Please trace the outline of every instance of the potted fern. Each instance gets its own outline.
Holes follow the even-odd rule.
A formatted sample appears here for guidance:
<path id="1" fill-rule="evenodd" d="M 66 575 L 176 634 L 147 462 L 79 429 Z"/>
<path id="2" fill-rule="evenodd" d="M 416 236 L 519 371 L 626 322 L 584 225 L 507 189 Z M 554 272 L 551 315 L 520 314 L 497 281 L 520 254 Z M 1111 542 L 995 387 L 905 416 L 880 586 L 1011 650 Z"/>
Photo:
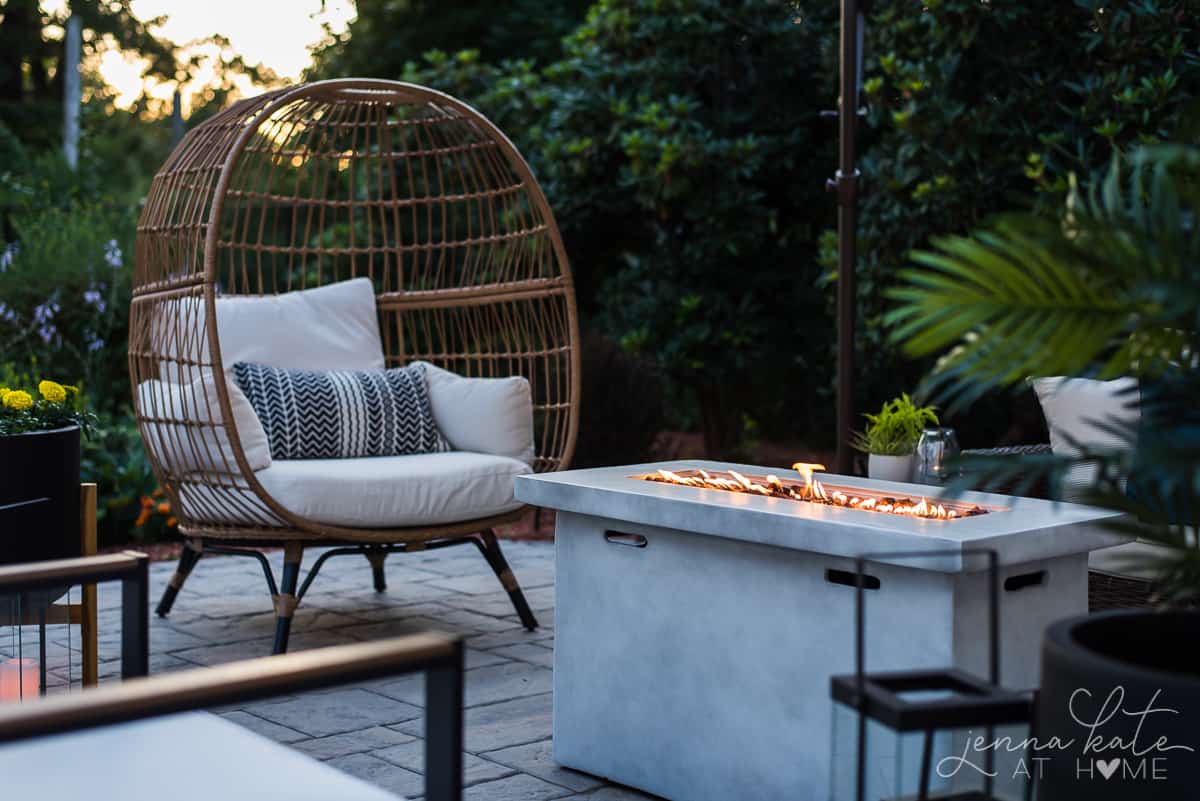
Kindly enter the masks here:
<path id="1" fill-rule="evenodd" d="M 20 527 L 15 536 L 1 538 L 0 563 L 13 563 L 76 556 L 80 553 L 79 521 L 80 441 L 81 430 L 86 430 L 93 416 L 80 405 L 77 388 L 44 379 L 34 389 L 0 386 L 0 509 L 4 510 L 0 531 Z"/>
<path id="2" fill-rule="evenodd" d="M 864 414 L 867 421 L 863 431 L 855 433 L 852 443 L 856 449 L 868 454 L 868 475 L 872 478 L 894 481 L 908 481 L 911 475 L 914 451 L 924 429 L 928 426 L 939 424 L 935 409 L 931 406 L 917 406 L 906 393 L 885 403 L 877 414 Z"/>
<path id="3" fill-rule="evenodd" d="M 1144 557 L 1157 576 L 1158 609 L 1127 609 L 1065 619 L 1045 631 L 1036 721 L 1039 741 L 1089 743 L 1091 751 L 1044 752 L 1036 774 L 1039 798 L 1109 801 L 1194 798 L 1199 784 L 1200 662 L 1191 650 L 1200 638 L 1200 333 L 1200 148 L 1162 146 L 1140 150 L 1118 162 L 1087 193 L 1074 188 L 1061 216 L 1007 215 L 974 235 L 934 238 L 934 251 L 916 254 L 917 267 L 901 274 L 902 284 L 889 294 L 899 302 L 890 316 L 895 338 L 914 356 L 943 355 L 927 386 L 954 409 L 964 407 L 986 392 L 1019 387 L 1027 376 L 1138 379 L 1140 420 L 1135 429 L 1101 420 L 1120 445 L 1085 447 L 1078 456 L 1042 455 L 977 464 L 975 481 L 1033 480 L 1086 464 L 1095 476 L 1083 500 L 1127 513 L 1112 524 L 1125 533 L 1165 546 L 1162 556 Z M 1081 778 L 1082 767 L 1103 766 L 1096 782 Z M 1138 771 L 1154 757 L 1152 781 Z M 1094 712 L 1107 697 L 1107 718 Z"/>

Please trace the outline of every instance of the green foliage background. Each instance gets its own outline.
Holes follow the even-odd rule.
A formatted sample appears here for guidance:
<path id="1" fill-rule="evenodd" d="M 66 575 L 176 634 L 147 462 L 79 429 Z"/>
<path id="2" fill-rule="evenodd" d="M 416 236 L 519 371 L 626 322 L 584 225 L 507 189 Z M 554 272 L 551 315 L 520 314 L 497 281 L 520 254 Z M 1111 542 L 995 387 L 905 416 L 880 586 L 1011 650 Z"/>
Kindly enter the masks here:
<path id="1" fill-rule="evenodd" d="M 490 62 L 523 59 L 546 63 L 562 57 L 561 39 L 573 31 L 585 18 L 592 0 L 510 0 L 503 2 L 488 0 L 456 0 L 450 3 L 437 0 L 356 0 L 357 17 L 342 34 L 329 33 L 329 41 L 315 51 L 315 62 L 307 77 L 313 79 L 360 76 L 377 77 L 390 69 L 394 78 L 402 64 L 432 50 L 451 52 L 473 48 Z"/>
<path id="2" fill-rule="evenodd" d="M 655 362 L 667 377 L 675 426 L 702 430 L 710 453 L 735 454 L 747 430 L 763 424 L 769 437 L 819 430 L 828 413 L 815 387 L 829 381 L 832 333 L 817 251 L 820 231 L 834 222 L 834 209 L 824 191 L 824 177 L 834 157 L 833 127 L 818 116 L 832 102 L 829 52 L 838 10 L 826 2 L 801 13 L 794 3 L 771 0 L 601 0 L 563 44 L 562 58 L 544 66 L 525 60 L 488 64 L 476 52 L 432 53 L 402 66 L 376 63 L 376 73 L 436 87 L 475 104 L 514 139 L 533 167 L 555 210 L 575 272 L 585 327 L 610 337 L 632 353 Z"/>
<path id="3" fill-rule="evenodd" d="M 812 445 L 832 444 L 835 247 L 833 199 L 821 190 L 835 163 L 835 127 L 816 115 L 835 104 L 837 4 L 812 0 L 600 0 L 551 63 L 488 60 L 476 51 L 379 58 L 368 37 L 360 62 L 371 74 L 429 84 L 473 102 L 511 135 L 532 163 L 556 211 L 578 279 L 586 326 L 659 363 L 667 378 L 674 426 L 702 429 L 713 454 L 735 452 L 749 428 L 775 438 L 802 438 Z M 868 113 L 862 130 L 857 407 L 871 408 L 917 383 L 929 362 L 907 360 L 887 337 L 885 292 L 913 249 L 925 246 L 933 232 L 966 232 L 999 211 L 1057 208 L 1073 171 L 1085 176 L 1131 145 L 1193 137 L 1200 98 L 1200 1 L 1150 0 L 1114 3 L 1080 0 L 998 4 L 966 0 L 878 0 L 867 20 L 864 97 Z M 994 444 L 1007 423 L 1009 405 L 1004 396 L 990 395 L 969 415 L 951 419 L 969 444 Z M 353 33 L 337 50 L 341 58 L 357 48 Z"/>
<path id="4" fill-rule="evenodd" d="M 863 182 L 859 235 L 859 296 L 861 325 L 857 337 L 862 406 L 916 383 L 930 362 L 905 360 L 887 339 L 885 290 L 893 285 L 911 250 L 928 246 L 931 234 L 966 233 L 996 213 L 1019 209 L 1055 213 L 1063 200 L 1072 171 L 1085 178 L 1130 146 L 1166 141 L 1195 141 L 1200 113 L 1200 3 L 1195 0 L 1142 0 L 1116 3 L 1097 0 L 1050 0 L 1034 3 L 982 3 L 977 0 L 928 0 L 919 14 L 909 2 L 877 2 L 869 21 L 866 96 L 870 113 L 862 162 Z M 991 419 L 1002 428 L 1006 409 L 993 393 L 957 425 L 971 427 Z M 826 249 L 826 266 L 835 272 L 837 257 Z M 994 444 L 996 431 L 979 431 L 975 435 Z"/>
<path id="5" fill-rule="evenodd" d="M 655 387 L 655 402 L 594 387 L 609 419 L 639 422 L 627 441 L 642 449 L 659 426 L 703 431 L 711 455 L 738 455 L 752 436 L 828 447 L 833 441 L 835 205 L 823 186 L 835 167 L 836 127 L 818 113 L 835 107 L 838 4 L 829 0 L 622 0 L 484 3 L 359 0 L 357 22 L 316 50 L 311 78 L 357 75 L 405 79 L 444 90 L 475 105 L 512 137 L 534 168 L 558 217 L 576 275 L 584 330 L 620 347 L 629 358 L 615 358 L 610 347 L 593 347 L 605 385 Z M 885 295 L 913 249 L 926 248 L 933 233 L 967 233 L 999 211 L 1059 209 L 1072 171 L 1085 176 L 1134 144 L 1195 140 L 1200 96 L 1200 0 L 1047 0 L 1041 3 L 877 0 L 867 22 L 860 220 L 859 409 L 870 409 L 916 384 L 935 355 L 910 359 L 888 336 Z M 148 181 L 169 150 L 170 126 L 145 103 L 118 111 L 97 76 L 86 76 L 81 169 L 72 173 L 57 155 L 60 42 L 46 32 L 62 23 L 31 0 L 3 0 L 0 36 L 0 246 L 10 257 L 0 276 L 0 299 L 18 322 L 0 320 L 0 362 L 82 384 L 94 399 L 106 435 L 88 462 L 121 497 L 148 492 L 149 473 L 128 421 L 124 339 L 133 228 Z M 98 45 L 98 32 L 151 59 L 156 76 L 177 75 L 188 66 L 179 49 L 152 36 L 127 3 L 77 2 L 85 17 L 85 54 Z M 990 391 L 966 414 L 953 419 L 966 445 L 994 443 L 1008 416 L 1007 395 Z M 57 291 L 56 336 L 47 341 L 29 320 Z M 202 97 L 193 125 L 227 101 L 231 84 L 225 79 Z M 226 69 L 270 77 L 236 60 Z M 628 376 L 651 365 L 653 380 Z"/>

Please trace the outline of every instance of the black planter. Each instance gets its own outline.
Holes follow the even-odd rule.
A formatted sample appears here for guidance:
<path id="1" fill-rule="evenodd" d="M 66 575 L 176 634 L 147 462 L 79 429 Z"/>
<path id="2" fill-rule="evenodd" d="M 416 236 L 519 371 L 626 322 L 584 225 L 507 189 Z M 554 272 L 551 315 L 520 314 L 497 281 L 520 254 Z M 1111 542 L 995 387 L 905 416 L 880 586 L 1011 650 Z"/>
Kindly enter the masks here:
<path id="1" fill-rule="evenodd" d="M 1064 620 L 1048 629 L 1043 642 L 1041 687 L 1035 713 L 1036 757 L 1044 758 L 1032 772 L 1037 780 L 1038 798 L 1045 801 L 1192 801 L 1200 797 L 1200 660 L 1196 656 L 1200 639 L 1200 612 L 1155 612 L 1143 610 L 1124 610 Z"/>
<path id="2" fill-rule="evenodd" d="M 80 430 L 77 426 L 60 429 L 0 437 L 0 565 L 81 556 L 80 521 Z"/>

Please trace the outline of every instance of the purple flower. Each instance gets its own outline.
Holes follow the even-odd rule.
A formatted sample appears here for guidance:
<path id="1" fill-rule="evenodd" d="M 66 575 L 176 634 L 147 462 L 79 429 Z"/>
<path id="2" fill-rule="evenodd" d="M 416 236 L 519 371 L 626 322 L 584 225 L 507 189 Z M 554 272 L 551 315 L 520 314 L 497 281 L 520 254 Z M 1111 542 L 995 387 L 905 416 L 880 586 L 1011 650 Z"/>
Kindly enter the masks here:
<path id="1" fill-rule="evenodd" d="M 55 297 L 53 296 L 45 302 L 34 308 L 34 321 L 40 324 L 47 323 L 53 320 L 54 316 L 61 308 Z"/>
<path id="2" fill-rule="evenodd" d="M 0 273 L 5 272 L 12 263 L 16 254 L 19 250 L 19 242 L 5 244 L 3 251 L 0 251 Z"/>
<path id="3" fill-rule="evenodd" d="M 53 323 L 54 317 L 60 309 L 60 305 L 57 301 L 57 295 L 53 295 L 46 302 L 35 307 L 33 315 L 38 334 L 48 345 L 58 334 L 56 327 Z"/>
<path id="4" fill-rule="evenodd" d="M 106 302 L 101 292 L 96 289 L 88 289 L 83 294 L 84 301 L 95 307 L 97 312 L 103 314 L 106 309 Z"/>
<path id="5" fill-rule="evenodd" d="M 9 323 L 16 323 L 18 318 L 15 311 L 4 303 L 0 301 L 0 320 Z"/>
<path id="6" fill-rule="evenodd" d="M 105 260 L 108 265 L 113 268 L 120 268 L 123 264 L 123 258 L 121 250 L 116 240 L 111 238 L 105 247 Z"/>
<path id="7" fill-rule="evenodd" d="M 103 340 L 99 338 L 89 340 L 87 348 L 91 352 L 95 352 L 101 350 L 105 344 Z"/>

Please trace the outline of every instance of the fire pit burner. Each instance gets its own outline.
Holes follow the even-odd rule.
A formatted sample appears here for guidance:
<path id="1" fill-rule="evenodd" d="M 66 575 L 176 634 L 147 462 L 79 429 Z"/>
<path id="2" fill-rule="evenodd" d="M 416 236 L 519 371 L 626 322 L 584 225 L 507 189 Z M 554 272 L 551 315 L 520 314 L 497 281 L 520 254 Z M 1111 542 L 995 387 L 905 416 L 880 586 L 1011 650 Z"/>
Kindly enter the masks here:
<path id="1" fill-rule="evenodd" d="M 860 489 L 826 485 L 812 477 L 815 470 L 824 470 L 823 464 L 796 463 L 793 467 L 801 476 L 801 480 L 783 479 L 771 474 L 764 476 L 747 476 L 733 470 L 708 472 L 702 469 L 694 469 L 674 471 L 663 469 L 630 478 L 677 485 L 759 495 L 874 512 L 938 520 L 950 520 L 987 514 L 989 510 L 977 505 L 956 504 L 943 501 L 930 502 L 925 498 L 896 497 L 878 493 L 867 493 Z"/>

